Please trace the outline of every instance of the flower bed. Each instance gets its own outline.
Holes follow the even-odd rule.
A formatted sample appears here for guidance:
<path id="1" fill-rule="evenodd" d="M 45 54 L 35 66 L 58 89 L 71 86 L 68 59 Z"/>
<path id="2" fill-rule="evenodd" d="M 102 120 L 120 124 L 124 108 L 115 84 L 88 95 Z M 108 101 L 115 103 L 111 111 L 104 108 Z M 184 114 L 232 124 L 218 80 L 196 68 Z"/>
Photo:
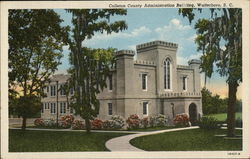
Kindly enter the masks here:
<path id="1" fill-rule="evenodd" d="M 177 126 L 182 127 L 186 127 L 191 125 L 190 121 L 189 120 L 189 116 L 187 114 L 183 113 L 181 114 L 177 114 L 174 120 L 174 124 Z"/>

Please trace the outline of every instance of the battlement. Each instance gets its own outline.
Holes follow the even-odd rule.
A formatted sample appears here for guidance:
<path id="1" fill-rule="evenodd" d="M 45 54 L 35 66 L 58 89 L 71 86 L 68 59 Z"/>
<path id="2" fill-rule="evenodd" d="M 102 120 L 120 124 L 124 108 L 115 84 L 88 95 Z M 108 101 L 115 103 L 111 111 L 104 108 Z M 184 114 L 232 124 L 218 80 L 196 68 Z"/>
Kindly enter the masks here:
<path id="1" fill-rule="evenodd" d="M 132 50 L 119 50 L 121 51 L 117 51 L 115 54 L 115 56 L 120 56 L 125 55 L 134 56 L 135 54 L 136 53 Z"/>
<path id="2" fill-rule="evenodd" d="M 177 65 L 177 69 L 192 69 L 192 67 L 191 66 L 181 65 Z"/>
<path id="3" fill-rule="evenodd" d="M 167 42 L 156 40 L 158 41 L 154 41 L 138 45 L 136 47 L 137 50 L 148 48 L 155 46 L 161 46 L 171 48 L 177 49 L 178 45 L 178 44 L 173 43 L 169 42 Z"/>
<path id="4" fill-rule="evenodd" d="M 137 60 L 135 60 L 134 63 L 135 64 L 143 65 L 156 66 L 155 62 L 151 61 Z"/>
<path id="5" fill-rule="evenodd" d="M 188 61 L 188 63 L 189 65 L 194 64 L 199 64 L 200 66 L 201 62 L 201 61 L 197 59 L 192 59 Z"/>

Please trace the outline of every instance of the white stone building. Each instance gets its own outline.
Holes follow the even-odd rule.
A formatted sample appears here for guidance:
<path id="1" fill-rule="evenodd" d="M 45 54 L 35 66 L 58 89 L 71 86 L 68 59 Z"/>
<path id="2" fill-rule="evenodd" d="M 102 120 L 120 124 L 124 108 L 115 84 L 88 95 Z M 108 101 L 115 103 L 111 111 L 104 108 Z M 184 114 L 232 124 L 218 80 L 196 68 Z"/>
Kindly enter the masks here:
<path id="1" fill-rule="evenodd" d="M 191 121 L 197 120 L 202 114 L 201 90 L 200 83 L 200 72 L 199 68 L 200 64 L 200 60 L 190 60 L 188 66 L 181 65 L 177 65 L 176 55 L 177 49 L 177 44 L 160 41 L 155 41 L 142 44 L 136 46 L 137 55 L 137 59 L 134 60 L 135 51 L 127 50 L 122 50 L 115 53 L 116 59 L 116 69 L 112 71 L 111 75 L 107 80 L 107 87 L 97 96 L 100 101 L 99 119 L 108 119 L 113 115 L 120 115 L 126 118 L 132 114 L 137 114 L 141 117 L 159 114 L 164 114 L 171 120 L 176 114 L 185 113 L 189 114 Z M 57 96 L 56 92 L 57 86 L 56 80 L 58 83 L 58 88 L 65 83 L 69 75 L 54 75 L 45 90 L 48 96 L 42 99 L 43 105 L 42 118 L 55 118 L 57 113 L 57 100 L 58 102 L 58 112 L 59 116 L 74 112 L 67 105 L 65 93 L 60 91 Z M 71 93 L 74 93 L 72 89 Z"/>

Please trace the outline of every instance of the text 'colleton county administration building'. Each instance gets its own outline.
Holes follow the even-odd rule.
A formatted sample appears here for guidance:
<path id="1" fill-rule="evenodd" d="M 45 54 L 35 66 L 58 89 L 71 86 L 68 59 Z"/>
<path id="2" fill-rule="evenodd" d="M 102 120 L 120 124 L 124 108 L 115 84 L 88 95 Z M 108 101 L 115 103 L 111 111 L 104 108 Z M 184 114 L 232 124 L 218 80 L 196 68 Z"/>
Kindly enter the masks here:
<path id="1" fill-rule="evenodd" d="M 137 58 L 135 61 L 134 58 L 135 52 L 130 50 L 122 50 L 115 53 L 116 59 L 116 69 L 111 71 L 111 75 L 107 80 L 107 87 L 97 96 L 100 101 L 100 108 L 98 118 L 103 119 L 108 119 L 113 115 L 119 115 L 125 118 L 132 114 L 136 114 L 141 117 L 162 114 L 171 119 L 177 114 L 185 113 L 189 115 L 191 121 L 196 119 L 202 115 L 202 107 L 200 81 L 200 61 L 195 59 L 188 61 L 189 66 L 177 65 L 176 54 L 178 45 L 176 44 L 162 41 L 153 41 L 136 46 Z M 70 75 L 59 74 L 52 76 L 50 84 L 44 89 L 48 96 L 42 99 L 43 107 L 41 117 L 45 119 L 56 118 L 57 111 L 56 107 L 57 101 L 56 81 L 58 81 L 59 88 L 66 82 Z M 59 116 L 72 113 L 72 111 L 67 104 L 67 99 L 65 93 L 62 91 L 58 91 L 58 110 Z M 74 92 L 71 89 L 71 96 Z"/>

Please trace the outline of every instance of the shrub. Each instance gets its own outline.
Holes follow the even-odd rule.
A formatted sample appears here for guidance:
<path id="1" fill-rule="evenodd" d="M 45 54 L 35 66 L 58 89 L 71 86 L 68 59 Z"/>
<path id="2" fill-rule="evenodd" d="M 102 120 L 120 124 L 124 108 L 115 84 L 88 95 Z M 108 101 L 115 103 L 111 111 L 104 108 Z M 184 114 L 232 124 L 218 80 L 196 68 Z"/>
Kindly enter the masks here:
<path id="1" fill-rule="evenodd" d="M 128 125 L 128 128 L 132 129 L 139 128 L 140 124 L 140 120 L 138 115 L 134 114 L 132 115 L 130 115 L 126 121 Z"/>
<path id="2" fill-rule="evenodd" d="M 77 130 L 81 130 L 85 128 L 84 122 L 80 120 L 74 120 L 72 123 L 72 129 Z"/>
<path id="3" fill-rule="evenodd" d="M 64 115 L 66 116 L 62 116 L 61 119 L 61 120 L 66 122 L 72 124 L 72 123 L 74 120 L 74 119 L 73 115 Z"/>
<path id="4" fill-rule="evenodd" d="M 115 125 L 114 127 L 115 123 L 114 120 L 105 120 L 103 123 L 103 128 L 106 129 L 114 129 Z"/>
<path id="5" fill-rule="evenodd" d="M 56 127 L 56 121 L 53 119 L 47 119 L 49 120 L 44 120 L 45 125 L 43 126 L 50 127 Z"/>
<path id="6" fill-rule="evenodd" d="M 111 121 L 112 119 L 114 121 L 114 125 L 113 128 L 118 129 L 120 129 L 124 127 L 125 123 L 124 119 L 120 116 L 119 115 L 115 115 L 111 117 Z"/>
<path id="7" fill-rule="evenodd" d="M 103 125 L 103 121 L 99 119 L 95 119 L 91 121 L 91 128 L 94 129 L 102 129 Z"/>
<path id="8" fill-rule="evenodd" d="M 160 114 L 159 115 L 151 116 L 149 122 L 150 127 L 162 127 L 167 125 L 167 119 L 164 115 Z"/>
<path id="9" fill-rule="evenodd" d="M 213 117 L 203 117 L 202 116 L 201 121 L 198 122 L 198 126 L 202 129 L 216 129 L 220 128 L 220 125 L 217 119 Z"/>
<path id="10" fill-rule="evenodd" d="M 177 126 L 183 127 L 190 126 L 191 125 L 189 119 L 188 115 L 184 113 L 180 114 L 177 114 L 174 120 L 174 124 Z"/>
<path id="11" fill-rule="evenodd" d="M 43 119 L 37 118 L 39 119 L 35 119 L 34 124 L 36 126 L 44 126 L 45 124 Z"/>
<path id="12" fill-rule="evenodd" d="M 149 121 L 148 117 L 143 117 L 145 118 L 142 118 L 140 122 L 143 128 L 147 128 L 149 125 Z"/>
<path id="13" fill-rule="evenodd" d="M 235 122 L 235 126 L 238 127 L 242 128 L 242 119 L 241 118 L 237 118 Z"/>

